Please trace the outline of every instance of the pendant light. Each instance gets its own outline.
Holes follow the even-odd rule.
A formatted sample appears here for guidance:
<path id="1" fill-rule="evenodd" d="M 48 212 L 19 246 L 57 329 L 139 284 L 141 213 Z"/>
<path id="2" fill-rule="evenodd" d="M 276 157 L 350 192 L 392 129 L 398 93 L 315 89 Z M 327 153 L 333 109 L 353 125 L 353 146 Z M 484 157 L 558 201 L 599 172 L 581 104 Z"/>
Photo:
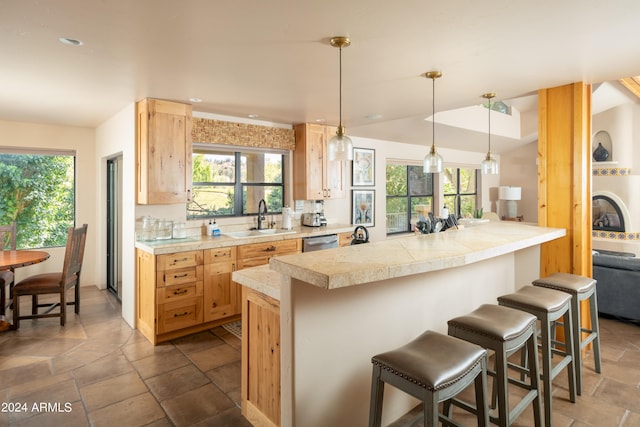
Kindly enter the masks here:
<path id="1" fill-rule="evenodd" d="M 432 91 L 433 95 L 432 100 L 432 108 L 433 112 L 432 119 L 432 145 L 429 153 L 425 157 L 423 163 L 423 169 L 424 173 L 441 173 L 443 169 L 443 158 L 436 152 L 435 143 L 435 79 L 440 78 L 443 74 L 439 71 L 430 71 L 426 73 L 426 77 L 432 79 Z"/>
<path id="2" fill-rule="evenodd" d="M 348 37 L 334 37 L 329 41 L 333 47 L 339 48 L 340 54 L 339 59 L 340 57 L 339 67 L 340 71 L 339 84 L 339 125 L 335 136 L 331 138 L 328 144 L 329 158 L 330 161 L 336 160 L 340 161 L 347 160 L 353 160 L 353 144 L 350 138 L 345 133 L 345 129 L 342 123 L 342 48 L 350 46 L 351 42 Z"/>
<path id="3" fill-rule="evenodd" d="M 491 99 L 497 95 L 494 93 L 486 93 L 481 95 L 489 101 L 487 106 L 488 110 L 488 151 L 485 159 L 481 163 L 481 174 L 497 174 L 499 170 L 499 166 L 497 161 L 491 155 L 491 112 L 492 108 L 491 103 Z"/>

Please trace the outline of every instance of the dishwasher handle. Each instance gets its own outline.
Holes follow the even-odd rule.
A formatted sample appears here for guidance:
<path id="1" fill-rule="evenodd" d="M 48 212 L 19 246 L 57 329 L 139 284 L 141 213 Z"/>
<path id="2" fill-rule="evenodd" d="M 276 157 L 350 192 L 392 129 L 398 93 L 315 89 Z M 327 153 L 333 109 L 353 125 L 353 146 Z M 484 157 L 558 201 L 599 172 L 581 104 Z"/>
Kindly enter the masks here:
<path id="1" fill-rule="evenodd" d="M 305 244 L 308 246 L 329 245 L 338 242 L 338 236 L 334 234 L 334 235 L 321 236 L 308 238 L 305 239 Z"/>

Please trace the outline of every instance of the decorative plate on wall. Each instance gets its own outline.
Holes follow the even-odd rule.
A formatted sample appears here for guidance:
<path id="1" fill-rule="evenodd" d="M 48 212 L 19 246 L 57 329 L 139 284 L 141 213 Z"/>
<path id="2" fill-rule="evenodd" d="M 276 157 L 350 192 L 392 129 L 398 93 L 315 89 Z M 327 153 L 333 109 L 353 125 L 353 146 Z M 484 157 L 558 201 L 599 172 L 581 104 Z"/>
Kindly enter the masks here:
<path id="1" fill-rule="evenodd" d="M 603 162 L 608 160 L 612 160 L 612 143 L 610 135 L 606 131 L 602 130 L 596 133 L 593 139 L 592 149 L 593 157 L 594 161 L 599 162 Z"/>

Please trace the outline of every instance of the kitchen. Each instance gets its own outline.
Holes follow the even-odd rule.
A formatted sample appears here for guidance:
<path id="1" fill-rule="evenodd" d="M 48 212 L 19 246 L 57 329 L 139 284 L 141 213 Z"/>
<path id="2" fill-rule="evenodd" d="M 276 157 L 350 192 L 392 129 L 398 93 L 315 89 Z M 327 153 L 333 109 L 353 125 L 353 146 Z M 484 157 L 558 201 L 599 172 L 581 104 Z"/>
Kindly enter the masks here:
<path id="1" fill-rule="evenodd" d="M 135 325 L 135 293 L 134 284 L 135 274 L 134 253 L 135 219 L 144 216 L 181 220 L 184 215 L 184 205 L 152 206 L 135 205 L 135 153 L 132 143 L 135 139 L 135 101 L 148 96 L 176 99 L 186 99 L 188 95 L 169 93 L 166 96 L 141 90 L 138 94 L 127 94 L 127 103 L 115 105 L 106 94 L 92 96 L 91 104 L 109 104 L 110 113 L 91 123 L 74 121 L 54 125 L 55 120 L 42 113 L 27 117 L 16 115 L 22 108 L 12 99 L 4 103 L 16 111 L 7 111 L 2 114 L 3 120 L 0 124 L 0 130 L 6 145 L 49 148 L 72 147 L 77 152 L 78 181 L 77 221 L 99 224 L 106 224 L 103 189 L 106 172 L 106 160 L 116 155 L 123 155 L 123 200 L 124 204 L 122 237 L 124 241 L 122 270 L 123 274 L 122 315 L 129 325 Z M 356 114 L 351 112 L 357 97 L 345 95 L 345 113 L 352 117 L 345 121 L 347 132 L 353 136 L 356 147 L 374 149 L 379 163 L 386 159 L 421 159 L 427 154 L 430 137 L 429 126 L 425 127 L 422 119 L 430 114 L 428 106 L 431 96 L 427 83 L 417 76 L 426 71 L 431 64 L 421 64 L 404 74 L 414 76 L 408 94 L 380 95 L 384 102 L 392 104 L 391 100 L 401 99 L 407 103 L 411 101 L 420 106 L 421 113 L 416 126 L 419 130 L 411 143 L 389 143 L 391 139 L 384 137 L 377 124 L 373 124 L 370 131 L 379 137 L 355 136 L 356 129 L 367 125 L 355 126 Z M 337 76 L 333 76 L 335 62 L 334 51 L 326 44 L 314 42 L 304 47 L 323 59 L 319 62 L 331 61 L 332 66 L 321 69 L 321 78 L 309 79 L 314 83 L 294 87 L 298 93 L 306 92 L 306 87 L 317 86 L 320 93 L 312 98 L 326 102 L 327 123 L 337 124 Z M 439 100 L 443 103 L 442 110 L 481 102 L 479 95 L 488 89 L 486 83 L 476 76 L 477 85 L 472 89 L 466 87 L 464 97 L 458 94 L 450 85 L 459 85 L 459 79 L 451 77 L 447 68 L 443 67 L 445 74 L 442 87 L 438 87 Z M 219 118 L 236 122 L 248 122 L 271 126 L 283 126 L 279 123 L 301 123 L 316 120 L 311 114 L 307 117 L 296 116 L 299 120 L 273 120 L 277 123 L 247 119 L 245 114 L 241 114 L 232 107 L 241 94 L 237 91 L 231 94 L 217 89 L 215 105 L 208 105 L 207 110 L 220 112 Z M 87 265 L 84 274 L 86 283 L 103 287 L 106 274 L 106 266 L 100 260 L 105 259 L 106 233 L 104 229 L 95 226 L 95 234 L 90 234 L 87 242 L 89 258 L 97 261 Z M 437 139 L 438 151 L 448 161 L 453 161 L 468 165 L 478 165 L 484 156 L 486 147 L 484 138 L 470 149 L 445 147 L 452 142 L 439 129 L 437 135 L 442 135 L 442 139 Z M 368 227 L 373 242 L 385 239 L 384 214 L 384 166 L 381 162 L 375 169 L 376 210 L 378 214 L 375 227 Z M 337 224 L 350 224 L 350 196 L 343 201 L 325 201 L 324 211 L 328 221 Z M 632 74 L 637 67 L 633 64 L 601 60 L 610 68 L 618 68 L 623 75 L 606 75 L 611 79 Z M 578 81 L 579 77 L 559 82 L 559 77 L 547 77 L 542 81 L 527 83 L 530 91 L 571 81 Z M 366 76 L 374 63 L 383 62 L 379 60 L 364 61 L 365 69 L 348 71 L 352 76 L 345 79 L 345 83 L 355 82 L 358 76 Z M 221 223 L 223 230 L 242 229 L 253 226 L 249 221 L 237 220 L 226 220 Z M 537 199 L 524 192 L 521 207 L 534 206 L 532 215 L 525 211 L 525 220 L 533 219 L 536 212 Z M 513 171 L 510 177 L 504 174 L 495 182 L 487 183 L 487 189 L 494 188 L 502 184 L 511 184 L 510 179 L 520 175 L 519 171 Z M 532 80 L 530 69 L 526 73 L 504 71 L 509 78 L 502 76 L 498 80 L 525 79 Z M 204 19 L 195 28 L 207 28 L 210 23 L 207 16 L 220 16 L 209 12 L 193 19 Z M 64 62 L 41 54 L 40 58 L 48 58 L 48 62 L 32 68 L 45 70 L 53 63 Z M 45 106 L 50 111 L 57 109 L 45 102 L 31 104 L 25 108 L 30 111 Z M 483 206 L 492 206 L 491 190 L 482 192 Z M 279 97 L 269 90 L 267 99 L 260 102 L 265 105 L 271 103 L 275 105 Z M 395 44 L 376 47 L 376 50 L 393 53 L 394 48 L 401 45 L 397 40 Z M 255 91 L 249 75 L 245 74 L 244 79 L 238 86 L 246 86 Z M 323 31 L 306 39 L 314 40 L 332 35 L 330 31 Z M 528 156 L 528 170 L 535 169 L 535 154 Z M 95 69 L 83 74 L 102 76 L 105 83 L 109 78 Z M 513 56 L 492 61 L 505 67 Z M 541 11 L 527 11 L 542 22 L 547 18 L 540 16 Z M 81 91 L 73 83 L 65 92 L 69 94 Z M 358 55 L 345 51 L 345 73 L 348 69 L 349 55 Z M 61 262 L 62 255 L 54 252 L 50 261 Z M 253 70 L 260 68 L 251 63 L 239 68 Z M 75 11 L 69 11 L 69 16 L 76 16 L 78 22 L 85 22 L 84 18 L 78 18 Z M 528 181 L 535 181 L 536 170 L 528 174 Z M 152 47 L 148 45 L 135 47 L 139 52 Z M 78 107 L 72 109 L 70 116 L 79 116 Z M 38 12 L 33 10 L 23 16 L 38 16 Z M 192 81 L 194 75 L 188 75 L 179 80 Z M 474 53 L 461 53 L 459 57 L 473 57 Z M 536 151 L 534 142 L 526 148 L 530 151 Z M 373 9 L 369 13 L 378 19 L 382 19 Z M 225 84 L 235 79 L 229 78 L 219 78 Z M 514 96 L 523 93 L 515 90 L 507 92 Z M 505 24 L 509 22 L 521 22 L 517 19 L 505 19 Z M 398 11 L 388 11 L 388 16 L 396 16 Z M 519 33 L 518 27 L 511 27 L 511 33 Z M 421 51 L 420 45 L 414 46 L 413 52 Z M 537 30 L 531 40 L 537 40 L 539 35 Z M 474 38 L 483 32 L 473 30 Z M 614 33 L 621 30 L 621 25 L 616 25 Z M 113 75 L 119 75 L 119 70 L 111 70 Z M 40 98 L 45 91 L 41 91 L 34 99 Z M 8 78 L 7 81 L 21 81 L 16 78 Z M 538 58 L 546 57 L 545 53 L 539 53 Z M 327 16 L 326 23 L 335 19 Z M 465 67 L 470 70 L 478 69 L 473 66 Z M 238 17 L 246 13 L 238 10 Z M 273 85 L 283 89 L 287 85 Z M 20 60 L 10 61 L 20 65 Z M 537 76 L 545 74 L 541 69 Z M 204 111 L 201 116 L 210 117 Z M 517 153 L 510 152 L 513 157 L 517 157 Z M 287 54 L 292 56 L 288 45 Z M 350 26 L 350 31 L 355 32 L 355 28 Z M 357 44 L 349 48 L 354 51 Z M 326 16 L 326 10 L 319 16 Z M 33 89 L 40 87 L 33 83 Z M 465 12 L 456 14 L 463 17 Z M 433 47 L 433 52 L 438 52 L 437 48 Z M 348 181 L 350 171 L 346 171 Z M 67 75 L 76 75 L 70 71 Z M 265 113 L 262 117 L 271 117 Z M 228 34 L 237 33 L 229 30 Z M 65 50 L 65 55 L 72 55 Z M 199 86 L 192 82 L 194 88 Z M 112 34 L 105 30 L 104 34 Z M 287 99 L 287 95 L 280 98 Z M 548 71 L 549 67 L 542 68 Z"/>

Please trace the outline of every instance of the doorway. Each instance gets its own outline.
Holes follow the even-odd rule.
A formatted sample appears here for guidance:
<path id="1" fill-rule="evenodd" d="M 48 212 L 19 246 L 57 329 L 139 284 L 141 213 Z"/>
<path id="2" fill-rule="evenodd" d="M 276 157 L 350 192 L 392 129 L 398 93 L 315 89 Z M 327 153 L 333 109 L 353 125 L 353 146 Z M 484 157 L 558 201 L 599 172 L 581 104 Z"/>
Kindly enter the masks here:
<path id="1" fill-rule="evenodd" d="M 122 297 L 122 243 L 121 239 L 122 233 L 122 155 L 113 158 L 107 159 L 107 259 L 107 287 L 120 301 Z"/>

